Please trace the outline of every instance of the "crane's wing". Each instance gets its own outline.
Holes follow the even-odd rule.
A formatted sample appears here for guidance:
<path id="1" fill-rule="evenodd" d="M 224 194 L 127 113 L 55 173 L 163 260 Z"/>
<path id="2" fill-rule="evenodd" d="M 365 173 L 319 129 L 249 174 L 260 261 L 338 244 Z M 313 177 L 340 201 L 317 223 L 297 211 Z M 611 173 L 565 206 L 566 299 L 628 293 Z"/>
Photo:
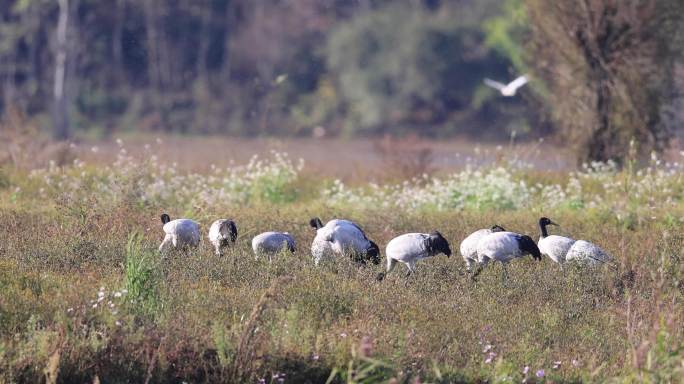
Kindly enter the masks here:
<path id="1" fill-rule="evenodd" d="M 484 79 L 484 83 L 488 86 L 498 90 L 501 91 L 506 85 L 502 83 L 486 78 Z"/>
<path id="2" fill-rule="evenodd" d="M 519 88 L 526 84 L 529 80 L 527 76 L 525 75 L 524 75 L 517 78 L 510 83 L 509 82 L 508 87 L 515 89 Z"/>

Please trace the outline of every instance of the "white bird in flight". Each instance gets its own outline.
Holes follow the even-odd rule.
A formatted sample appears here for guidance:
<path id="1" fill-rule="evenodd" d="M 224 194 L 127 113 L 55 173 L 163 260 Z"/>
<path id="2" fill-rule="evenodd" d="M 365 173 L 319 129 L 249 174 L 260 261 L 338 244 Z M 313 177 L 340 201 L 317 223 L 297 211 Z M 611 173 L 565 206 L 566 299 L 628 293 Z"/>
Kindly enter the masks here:
<path id="1" fill-rule="evenodd" d="M 484 79 L 484 83 L 488 86 L 493 88 L 499 91 L 503 96 L 510 97 L 514 96 L 519 88 L 526 84 L 529 80 L 526 74 L 517 78 L 508 84 L 504 84 L 487 78 Z"/>

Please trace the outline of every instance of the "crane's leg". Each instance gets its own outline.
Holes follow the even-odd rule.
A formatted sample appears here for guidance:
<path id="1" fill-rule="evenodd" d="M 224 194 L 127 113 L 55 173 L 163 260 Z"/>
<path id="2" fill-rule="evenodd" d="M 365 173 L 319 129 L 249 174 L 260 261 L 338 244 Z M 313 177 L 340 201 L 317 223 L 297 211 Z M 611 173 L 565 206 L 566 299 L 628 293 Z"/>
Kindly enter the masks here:
<path id="1" fill-rule="evenodd" d="M 469 272 L 473 271 L 472 270 L 472 260 L 470 259 L 466 259 L 466 270 Z"/>
<path id="2" fill-rule="evenodd" d="M 481 273 L 488 263 L 489 262 L 489 258 L 486 256 L 484 256 L 480 262 L 479 261 L 478 267 L 475 271 L 471 277 L 472 280 L 476 280 L 475 278 Z"/>
<path id="3" fill-rule="evenodd" d="M 159 247 L 159 251 L 164 257 L 165 255 L 172 244 L 172 236 L 168 234 L 167 234 L 162 242 Z"/>
<path id="4" fill-rule="evenodd" d="M 409 281 L 409 277 L 415 272 L 415 262 L 410 262 L 406 264 L 408 270 L 406 276 L 405 274 L 406 279 L 405 286 L 408 286 Z"/>

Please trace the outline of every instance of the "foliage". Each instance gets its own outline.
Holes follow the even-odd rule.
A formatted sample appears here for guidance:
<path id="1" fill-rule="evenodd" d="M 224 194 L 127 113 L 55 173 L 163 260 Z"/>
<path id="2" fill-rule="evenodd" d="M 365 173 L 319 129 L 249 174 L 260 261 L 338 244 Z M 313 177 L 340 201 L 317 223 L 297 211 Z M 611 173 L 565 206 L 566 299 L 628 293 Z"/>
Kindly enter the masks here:
<path id="1" fill-rule="evenodd" d="M 531 0 L 526 2 L 532 33 L 529 62 L 535 67 L 537 75 L 548 84 L 552 116 L 565 139 L 574 144 L 580 161 L 604 161 L 611 160 L 621 163 L 628 157 L 629 141 L 636 140 L 640 157 L 644 160 L 653 150 L 660 151 L 667 146 L 671 133 L 661 120 L 663 108 L 670 104 L 674 96 L 672 76 L 682 23 L 681 2 L 664 0 L 615 2 L 607 0 L 585 0 L 577 2 L 552 2 Z"/>
<path id="2" fill-rule="evenodd" d="M 441 133 L 449 129 L 448 123 L 470 126 L 486 119 L 485 113 L 499 117 L 507 116 L 505 112 L 492 109 L 491 103 L 472 104 L 471 100 L 476 91 L 482 88 L 482 78 L 488 76 L 508 76 L 506 57 L 486 48 L 486 39 L 483 31 L 473 26 L 476 22 L 466 19 L 457 7 L 445 6 L 441 13 L 398 4 L 392 4 L 361 15 L 346 23 L 342 23 L 330 33 L 326 49 L 327 64 L 336 79 L 340 102 L 346 112 L 345 129 L 347 133 L 357 131 L 374 131 L 390 127 L 396 132 L 405 129 L 420 129 L 425 133 L 437 134 L 437 131 L 426 131 L 425 125 L 439 124 Z M 450 113 L 455 110 L 468 111 L 458 120 Z M 395 20 L 404 20 L 399 25 Z"/>
<path id="3" fill-rule="evenodd" d="M 44 197 L 58 197 L 72 201 L 85 201 L 90 198 L 90 202 L 107 208 L 125 201 L 140 206 L 153 203 L 175 207 L 181 212 L 198 207 L 206 208 L 218 205 L 232 205 L 256 203 L 283 203 L 291 201 L 297 197 L 297 191 L 293 186 L 303 166 L 301 159 L 297 165 L 285 154 L 274 152 L 269 159 L 260 159 L 255 155 L 248 164 L 241 166 L 232 166 L 222 169 L 213 165 L 210 174 L 180 174 L 175 165 L 160 164 L 151 147 L 146 148 L 145 160 L 139 161 L 128 153 L 122 145 L 114 165 L 98 169 L 89 168 L 85 163 L 77 159 L 70 167 L 60 167 L 53 163 L 46 169 L 39 169 L 31 172 L 31 178 L 42 185 L 38 193 Z"/>
<path id="4" fill-rule="evenodd" d="M 491 18 L 485 21 L 483 28 L 487 32 L 485 41 L 488 46 L 492 47 L 510 60 L 515 69 L 521 73 L 524 73 L 527 67 L 523 57 L 524 50 L 520 43 L 525 40 L 520 36 L 529 30 L 525 27 L 529 21 L 527 17 L 527 13 L 522 0 L 506 0 L 502 8 L 502 14 Z"/>
<path id="5" fill-rule="evenodd" d="M 502 39 L 508 27 L 500 24 L 511 7 L 494 0 L 470 0 L 458 2 L 401 0 L 397 1 L 333 2 L 317 0 L 281 1 L 218 0 L 207 2 L 176 2 L 165 0 L 118 0 L 115 5 L 88 0 L 70 0 L 66 48 L 65 107 L 74 133 L 107 136 L 122 130 L 154 131 L 159 130 L 187 133 L 220 133 L 246 135 L 309 135 L 319 125 L 329 134 L 402 133 L 408 131 L 438 135 L 487 131 L 493 135 L 507 128 L 505 122 L 514 115 L 525 121 L 537 114 L 524 99 L 502 103 L 491 93 L 473 104 L 473 95 L 483 92 L 481 77 L 509 78 L 509 66 L 517 67 L 521 52 L 513 53 L 514 42 Z M 52 108 L 57 44 L 58 3 L 42 0 L 9 0 L 0 12 L 0 62 L 0 81 L 6 85 L 0 99 L 0 116 L 15 108 L 29 115 L 31 121 L 46 129 Z M 490 26 L 483 29 L 482 22 L 497 19 Z"/>
<path id="6" fill-rule="evenodd" d="M 478 211 L 531 209 L 538 212 L 549 210 L 595 211 L 627 226 L 635 225 L 634 220 L 643 221 L 652 212 L 664 213 L 681 203 L 684 182 L 680 164 L 670 163 L 664 164 L 654 156 L 649 166 L 639 170 L 632 169 L 620 171 L 614 163 L 596 163 L 586 164 L 578 171 L 572 172 L 560 183 L 542 179 L 530 181 L 527 175 L 528 169 L 524 164 L 512 163 L 508 165 L 488 168 L 469 166 L 465 170 L 444 176 L 424 176 L 397 184 L 379 185 L 372 184 L 366 187 L 350 188 L 337 179 L 321 193 L 328 205 L 340 208 L 346 207 L 386 209 L 399 209 L 403 211 L 438 211 L 471 210 Z"/>
<path id="7" fill-rule="evenodd" d="M 159 308 L 161 304 L 160 297 L 159 284 L 161 279 L 159 274 L 160 264 L 156 261 L 157 257 L 156 252 L 148 249 L 143 249 L 142 238 L 138 233 L 133 233 L 129 238 L 126 248 L 125 271 L 125 285 L 131 305 L 141 310 L 141 313 L 153 315 Z"/>

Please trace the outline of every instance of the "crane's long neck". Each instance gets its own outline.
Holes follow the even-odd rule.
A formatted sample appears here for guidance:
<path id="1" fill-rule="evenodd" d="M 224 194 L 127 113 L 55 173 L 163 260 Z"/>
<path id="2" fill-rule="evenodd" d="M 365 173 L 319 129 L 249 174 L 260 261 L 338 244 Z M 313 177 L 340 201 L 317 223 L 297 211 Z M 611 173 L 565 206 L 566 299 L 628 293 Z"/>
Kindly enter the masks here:
<path id="1" fill-rule="evenodd" d="M 544 238 L 548 236 L 547 227 L 546 229 L 546 224 L 544 224 L 540 222 L 539 225 L 541 233 L 541 237 Z"/>

